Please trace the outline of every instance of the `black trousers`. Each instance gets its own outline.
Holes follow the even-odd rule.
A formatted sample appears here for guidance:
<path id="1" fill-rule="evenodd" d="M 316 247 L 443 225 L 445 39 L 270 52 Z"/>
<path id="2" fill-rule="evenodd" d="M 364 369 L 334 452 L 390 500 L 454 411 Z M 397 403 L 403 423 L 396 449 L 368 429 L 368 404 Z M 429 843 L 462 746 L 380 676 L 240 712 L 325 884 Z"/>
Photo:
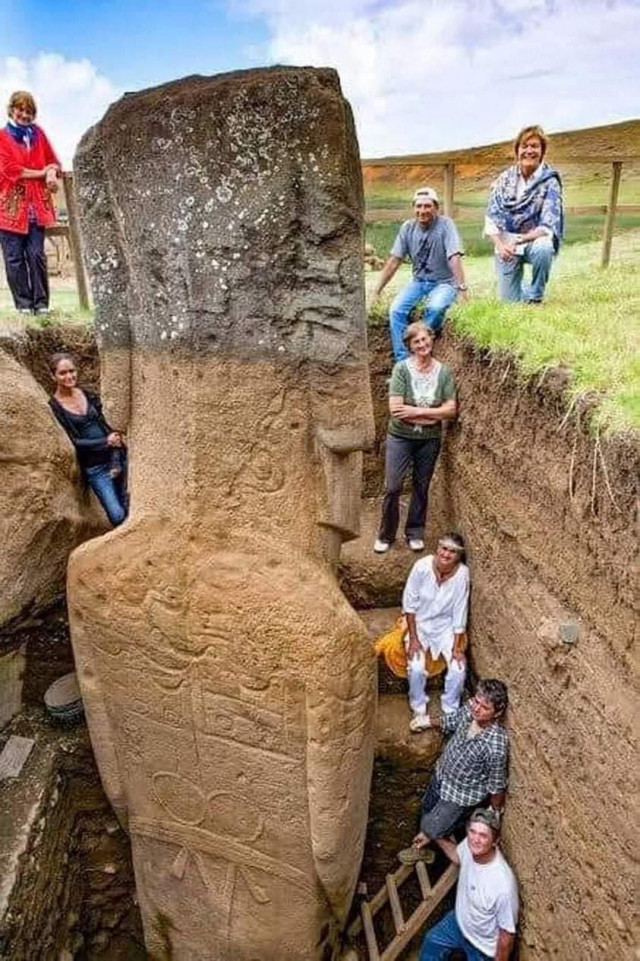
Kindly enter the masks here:
<path id="1" fill-rule="evenodd" d="M 399 522 L 399 501 L 405 476 L 409 466 L 413 466 L 412 487 L 412 494 L 405 528 L 406 538 L 423 538 L 428 502 L 429 485 L 436 465 L 441 443 L 440 438 L 416 440 L 396 437 L 388 435 L 386 442 L 385 469 L 385 492 L 383 502 L 379 538 L 383 541 L 391 543 L 395 540 Z"/>
<path id="2" fill-rule="evenodd" d="M 27 309 L 32 310 L 47 309 L 49 305 L 49 286 L 46 257 L 44 251 L 45 229 L 34 223 L 30 223 L 28 233 L 22 234 L 0 229 L 0 243 L 3 253 L 8 284 L 11 291 L 16 309 Z"/>

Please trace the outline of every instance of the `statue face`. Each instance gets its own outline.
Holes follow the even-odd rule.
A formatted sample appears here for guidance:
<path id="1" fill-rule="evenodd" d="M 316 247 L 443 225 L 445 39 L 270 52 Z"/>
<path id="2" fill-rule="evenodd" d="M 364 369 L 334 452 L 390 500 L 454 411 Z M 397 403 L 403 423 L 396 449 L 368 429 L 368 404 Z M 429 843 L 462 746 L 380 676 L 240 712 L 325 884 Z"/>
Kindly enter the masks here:
<path id="1" fill-rule="evenodd" d="M 344 541 L 359 536 L 362 451 L 372 444 L 373 428 L 368 369 L 364 363 L 344 365 L 250 363 L 221 357 L 216 366 L 203 363 L 196 400 L 198 426 L 215 456 L 198 457 L 197 488 L 190 490 L 190 505 L 197 499 L 202 517 L 210 518 L 215 514 L 224 529 L 257 529 L 272 542 L 288 542 L 317 551 L 319 529 L 326 559 L 333 564 Z M 176 423 L 174 433 L 179 435 L 180 427 Z"/>

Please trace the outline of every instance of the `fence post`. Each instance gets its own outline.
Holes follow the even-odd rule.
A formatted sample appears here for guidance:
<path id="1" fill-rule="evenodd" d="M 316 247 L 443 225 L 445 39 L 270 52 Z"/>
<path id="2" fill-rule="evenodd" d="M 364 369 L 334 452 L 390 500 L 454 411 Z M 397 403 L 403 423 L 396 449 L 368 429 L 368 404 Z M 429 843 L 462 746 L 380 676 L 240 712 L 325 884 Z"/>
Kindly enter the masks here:
<path id="1" fill-rule="evenodd" d="M 63 174 L 69 227 L 69 240 L 74 267 L 79 301 L 82 310 L 89 310 L 89 300 L 87 284 L 85 275 L 79 226 L 79 221 L 73 182 L 73 175 L 70 171 Z"/>
<path id="2" fill-rule="evenodd" d="M 449 217 L 453 217 L 454 205 L 454 193 L 455 171 L 455 166 L 452 162 L 444 165 L 444 214 Z"/>
<path id="3" fill-rule="evenodd" d="M 609 195 L 608 204 L 604 227 L 601 266 L 605 269 L 609 264 L 610 260 L 613 231 L 621 176 L 622 164 L 621 160 L 612 162 L 612 176 Z"/>

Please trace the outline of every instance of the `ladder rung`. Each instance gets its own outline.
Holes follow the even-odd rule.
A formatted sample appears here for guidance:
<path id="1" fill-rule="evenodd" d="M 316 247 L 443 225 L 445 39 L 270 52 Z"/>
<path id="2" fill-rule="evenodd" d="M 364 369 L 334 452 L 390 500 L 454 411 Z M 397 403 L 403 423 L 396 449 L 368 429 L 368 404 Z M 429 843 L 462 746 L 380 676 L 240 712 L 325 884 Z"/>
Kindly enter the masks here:
<path id="1" fill-rule="evenodd" d="M 428 899 L 422 901 L 406 922 L 404 931 L 397 935 L 385 949 L 380 957 L 380 961 L 395 961 L 400 955 L 411 940 L 416 935 L 445 895 L 453 887 L 459 870 L 451 863 L 431 889 Z"/>
<path id="2" fill-rule="evenodd" d="M 404 929 L 405 923 L 394 876 L 390 874 L 386 876 L 386 885 L 395 927 L 397 933 L 401 933 Z"/>
<path id="3" fill-rule="evenodd" d="M 430 895 L 432 889 L 424 861 L 417 861 L 415 867 L 423 899 L 427 899 Z"/>
<path id="4" fill-rule="evenodd" d="M 379 890 L 370 900 L 368 903 L 371 915 L 373 918 L 388 900 L 388 890 L 385 884 Z M 403 883 L 410 875 L 413 871 L 413 866 L 402 864 L 398 870 L 392 874 L 397 887 Z M 351 938 L 355 938 L 360 934 L 362 926 L 361 918 L 357 917 L 348 930 L 348 933 Z"/>
<path id="5" fill-rule="evenodd" d="M 369 961 L 380 961 L 380 955 L 374 928 L 372 916 L 369 903 L 365 901 L 361 906 L 362 921 L 369 955 Z"/>

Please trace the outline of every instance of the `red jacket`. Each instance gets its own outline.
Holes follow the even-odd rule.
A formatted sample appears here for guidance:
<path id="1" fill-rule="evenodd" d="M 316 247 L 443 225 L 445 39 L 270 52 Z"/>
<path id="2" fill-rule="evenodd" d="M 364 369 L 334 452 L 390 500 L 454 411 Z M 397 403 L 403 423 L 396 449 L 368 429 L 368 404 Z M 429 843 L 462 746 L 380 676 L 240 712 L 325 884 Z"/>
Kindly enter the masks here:
<path id="1" fill-rule="evenodd" d="M 44 179 L 22 179 L 21 174 L 23 169 L 41 169 L 50 164 L 60 164 L 43 130 L 37 126 L 37 138 L 30 149 L 19 143 L 3 128 L 0 132 L 0 229 L 23 234 L 28 233 L 28 207 L 32 207 L 39 227 L 52 226 L 56 220 L 56 213 L 52 196 L 46 188 Z"/>

